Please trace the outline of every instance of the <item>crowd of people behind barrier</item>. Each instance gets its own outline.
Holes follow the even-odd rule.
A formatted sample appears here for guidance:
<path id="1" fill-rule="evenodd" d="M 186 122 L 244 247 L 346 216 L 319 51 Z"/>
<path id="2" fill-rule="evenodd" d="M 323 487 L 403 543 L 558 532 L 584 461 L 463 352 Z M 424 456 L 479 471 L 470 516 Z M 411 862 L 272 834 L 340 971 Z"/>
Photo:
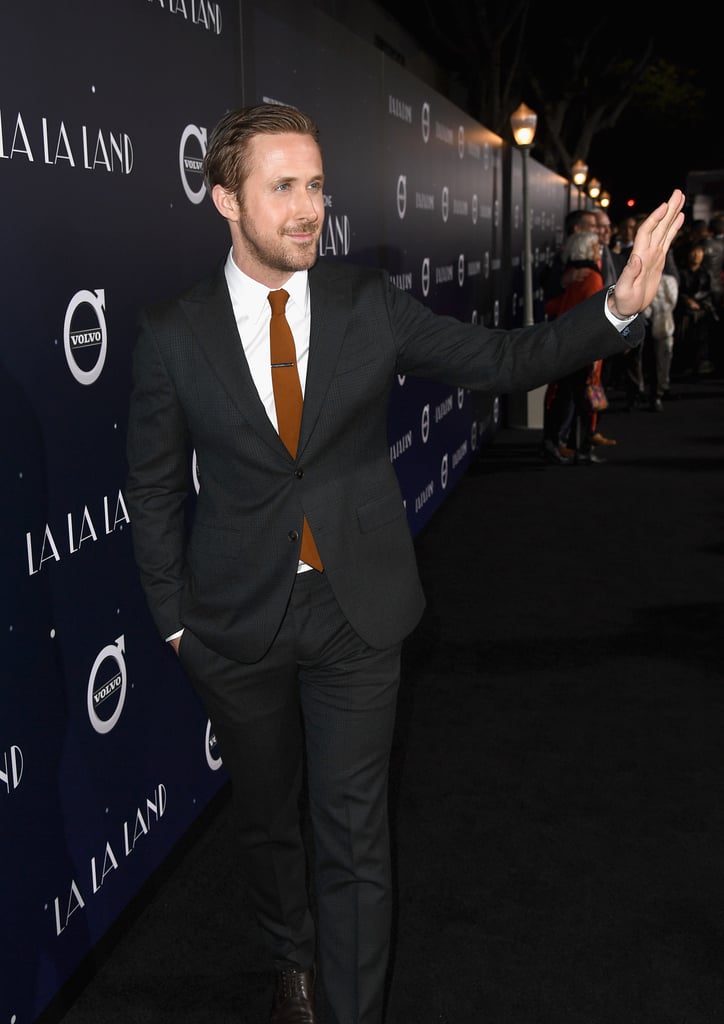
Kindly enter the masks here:
<path id="1" fill-rule="evenodd" d="M 617 440 L 600 432 L 600 418 L 609 405 L 630 412 L 641 410 L 662 413 L 667 402 L 677 398 L 676 381 L 696 382 L 724 374 L 724 213 L 717 213 L 709 219 L 691 219 L 685 223 L 667 255 L 665 269 L 655 298 L 644 314 L 647 329 L 644 343 L 609 359 L 595 363 L 568 378 L 550 382 L 545 393 L 541 456 L 553 464 L 594 464 L 607 461 L 601 450 L 616 446 Z M 646 218 L 627 215 L 613 226 L 605 209 L 575 209 L 566 217 L 564 242 L 542 278 L 545 317 L 550 320 L 595 291 L 612 286 L 627 260 L 638 226 Z"/>

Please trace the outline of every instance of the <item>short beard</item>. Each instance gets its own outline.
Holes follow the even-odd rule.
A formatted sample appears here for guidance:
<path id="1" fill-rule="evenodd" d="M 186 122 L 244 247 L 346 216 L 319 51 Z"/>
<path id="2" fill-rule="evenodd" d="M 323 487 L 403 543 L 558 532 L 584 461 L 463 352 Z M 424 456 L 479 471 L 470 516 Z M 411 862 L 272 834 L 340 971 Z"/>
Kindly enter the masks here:
<path id="1" fill-rule="evenodd" d="M 318 256 L 318 239 L 315 225 L 305 222 L 297 227 L 302 233 L 309 231 L 315 232 L 315 238 L 304 246 L 298 246 L 293 257 L 284 249 L 282 239 L 276 244 L 258 240 L 252 236 L 242 227 L 247 220 L 247 211 L 245 206 L 240 203 L 240 228 L 242 245 L 248 256 L 255 262 L 275 272 L 292 273 L 301 270 L 309 269 L 316 263 Z"/>

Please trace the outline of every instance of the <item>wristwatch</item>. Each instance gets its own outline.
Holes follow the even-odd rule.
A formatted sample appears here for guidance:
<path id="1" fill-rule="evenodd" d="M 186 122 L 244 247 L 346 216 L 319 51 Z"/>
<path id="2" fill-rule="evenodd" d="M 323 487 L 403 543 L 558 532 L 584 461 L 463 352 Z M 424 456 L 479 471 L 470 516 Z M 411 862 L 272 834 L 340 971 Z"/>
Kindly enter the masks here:
<path id="1" fill-rule="evenodd" d="M 623 317 L 612 311 L 608 303 L 608 299 L 615 294 L 615 285 L 611 285 L 607 290 L 605 306 L 607 312 L 612 319 L 622 325 L 629 323 L 637 317 L 638 313 Z M 614 300 L 614 308 L 615 306 L 615 298 Z"/>

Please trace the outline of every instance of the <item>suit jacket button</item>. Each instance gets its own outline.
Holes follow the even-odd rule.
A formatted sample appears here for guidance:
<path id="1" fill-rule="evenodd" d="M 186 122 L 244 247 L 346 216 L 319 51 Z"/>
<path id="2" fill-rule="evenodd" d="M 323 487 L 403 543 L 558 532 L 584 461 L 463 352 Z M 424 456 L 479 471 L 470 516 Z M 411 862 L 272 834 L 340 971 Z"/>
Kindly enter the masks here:
<path id="1" fill-rule="evenodd" d="M 299 538 L 299 534 L 297 530 L 293 530 L 288 532 L 288 538 L 290 542 L 296 542 Z"/>
<path id="2" fill-rule="evenodd" d="M 301 479 L 304 475 L 304 470 L 301 468 L 299 468 L 295 470 L 295 474 L 296 478 Z"/>

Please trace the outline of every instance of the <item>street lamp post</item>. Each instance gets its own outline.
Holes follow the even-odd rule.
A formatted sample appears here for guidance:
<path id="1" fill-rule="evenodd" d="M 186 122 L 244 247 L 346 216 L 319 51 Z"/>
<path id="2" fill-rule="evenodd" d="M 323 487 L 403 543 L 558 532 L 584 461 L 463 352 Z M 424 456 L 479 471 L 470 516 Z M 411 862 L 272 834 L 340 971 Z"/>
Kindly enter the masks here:
<path id="1" fill-rule="evenodd" d="M 531 227 L 528 169 L 529 152 L 534 139 L 537 123 L 537 114 L 522 102 L 510 117 L 511 126 L 515 142 L 522 155 L 522 183 L 523 205 L 524 249 L 524 302 L 523 325 L 530 326 L 534 324 L 533 307 Z"/>
<path id="2" fill-rule="evenodd" d="M 583 187 L 586 181 L 588 173 L 588 166 L 583 160 L 579 159 L 574 162 L 571 168 L 572 179 L 578 190 L 578 209 L 581 209 L 583 204 Z"/>
<path id="3" fill-rule="evenodd" d="M 588 195 L 595 202 L 601 196 L 602 190 L 601 182 L 594 177 L 589 180 L 588 185 Z"/>

